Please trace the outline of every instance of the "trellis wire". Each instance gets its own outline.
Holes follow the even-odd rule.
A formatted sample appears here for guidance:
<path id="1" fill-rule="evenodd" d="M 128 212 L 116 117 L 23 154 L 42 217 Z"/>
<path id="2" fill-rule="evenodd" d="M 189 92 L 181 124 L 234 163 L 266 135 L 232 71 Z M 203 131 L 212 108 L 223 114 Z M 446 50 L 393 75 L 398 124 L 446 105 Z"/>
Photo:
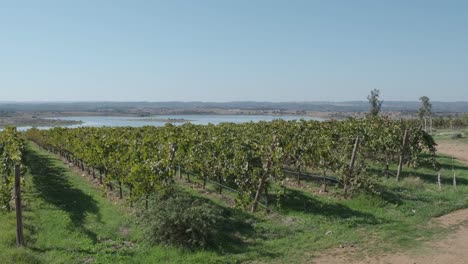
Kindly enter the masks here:
<path id="1" fill-rule="evenodd" d="M 225 189 L 235 193 L 240 194 L 240 192 L 230 187 L 211 180 L 206 178 L 202 178 L 199 174 L 194 173 L 184 169 L 182 166 L 178 165 L 176 167 L 181 170 L 185 173 L 196 177 L 211 183 L 215 185 L 219 186 Z M 259 201 L 258 200 L 258 205 L 259 205 L 264 208 L 269 212 L 272 212 L 276 214 L 280 215 L 279 213 L 274 210 L 273 210 L 268 206 Z M 250 196 L 251 199 L 254 197 Z"/>

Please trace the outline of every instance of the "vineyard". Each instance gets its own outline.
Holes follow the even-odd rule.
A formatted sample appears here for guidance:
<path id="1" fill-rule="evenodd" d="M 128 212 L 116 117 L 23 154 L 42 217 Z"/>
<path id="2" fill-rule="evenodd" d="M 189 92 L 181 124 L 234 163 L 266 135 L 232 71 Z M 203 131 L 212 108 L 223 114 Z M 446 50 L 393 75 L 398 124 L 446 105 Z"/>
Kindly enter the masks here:
<path id="1" fill-rule="evenodd" d="M 449 129 L 460 128 L 464 128 L 468 127 L 468 115 L 464 115 L 466 116 L 452 118 L 454 117 L 442 117 L 434 118 L 432 122 L 433 122 L 434 129 L 435 128 L 442 129 L 446 129 L 451 128 Z"/>
<path id="2" fill-rule="evenodd" d="M 96 177 L 111 190 L 115 184 L 119 189 L 120 198 L 123 198 L 123 187 L 129 190 L 128 200 L 132 202 L 147 198 L 155 193 L 171 192 L 176 177 L 182 177 L 181 170 L 197 175 L 203 180 L 203 189 L 208 181 L 217 182 L 220 194 L 225 186 L 237 191 L 237 206 L 253 211 L 257 210 L 259 202 L 267 199 L 270 189 L 274 189 L 279 201 L 283 194 L 283 185 L 286 175 L 285 170 L 297 172 L 312 172 L 323 177 L 330 175 L 342 184 L 344 196 L 348 197 L 357 192 L 379 192 L 375 188 L 373 182 L 374 175 L 366 170 L 370 166 L 382 168 L 382 175 L 389 177 L 389 164 L 398 163 L 413 167 L 428 164 L 437 170 L 438 165 L 435 159 L 435 143 L 430 136 L 419 127 L 412 126 L 410 122 L 393 121 L 385 118 L 373 118 L 371 119 L 320 122 L 316 121 L 282 121 L 236 124 L 229 123 L 205 126 L 188 124 L 180 126 L 167 125 L 163 127 L 123 128 L 93 128 L 89 127 L 76 129 L 56 128 L 49 130 L 30 129 L 27 133 L 27 137 L 49 151 L 59 154 L 83 170 Z"/>
<path id="3" fill-rule="evenodd" d="M 23 162 L 24 146 L 24 142 L 23 138 L 15 128 L 10 127 L 0 133 L 0 150 L 1 162 L 0 173 L 1 177 L 0 184 L 0 213 L 8 212 L 12 209 L 11 202 L 14 198 L 15 204 L 14 208 L 16 213 L 16 246 L 24 246 L 23 222 L 21 196 L 21 167 Z"/>
<path id="4" fill-rule="evenodd" d="M 11 210 L 10 202 L 13 198 L 13 192 L 15 181 L 15 167 L 22 165 L 22 160 L 24 148 L 24 141 L 20 133 L 13 128 L 7 128 L 6 130 L 0 133 L 0 153 L 2 164 L 1 162 L 0 171 L 1 178 L 0 185 L 0 211 L 7 211 Z"/>
<path id="5" fill-rule="evenodd" d="M 56 128 L 48 130 L 31 129 L 21 134 L 11 127 L 1 133 L 2 175 L 2 212 L 0 216 L 0 258 L 12 263 L 199 263 L 279 262 L 306 262 L 305 256 L 336 247 L 352 247 L 366 244 L 371 233 L 376 245 L 388 246 L 402 245 L 417 238 L 436 234 L 434 230 L 423 228 L 431 218 L 466 206 L 466 193 L 468 186 L 467 168 L 449 158 L 436 155 L 436 144 L 431 136 L 423 130 L 418 122 L 393 120 L 377 117 L 339 121 L 287 121 L 210 125 L 168 125 L 161 127 Z M 14 248 L 15 227 L 23 225 L 17 208 L 24 208 L 24 241 Z M 458 186 L 452 186 L 452 174 L 450 170 L 457 175 Z M 18 191 L 14 183 L 21 183 L 23 196 Z M 22 196 L 25 201 L 17 206 Z"/>

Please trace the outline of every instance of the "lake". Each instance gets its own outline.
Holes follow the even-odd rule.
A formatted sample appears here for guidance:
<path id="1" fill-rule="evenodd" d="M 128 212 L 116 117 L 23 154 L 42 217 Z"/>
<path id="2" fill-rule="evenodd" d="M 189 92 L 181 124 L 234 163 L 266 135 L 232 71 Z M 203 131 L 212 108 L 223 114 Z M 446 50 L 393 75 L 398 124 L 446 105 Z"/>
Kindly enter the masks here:
<path id="1" fill-rule="evenodd" d="M 128 126 L 132 127 L 153 126 L 163 126 L 168 122 L 160 120 L 167 120 L 171 119 L 176 120 L 188 120 L 189 123 L 204 125 L 211 123 L 212 124 L 217 124 L 227 122 L 238 123 L 267 121 L 272 121 L 276 119 L 291 120 L 299 120 L 299 119 L 324 121 L 324 119 L 315 117 L 305 116 L 284 116 L 262 115 L 158 115 L 156 116 L 141 117 L 121 116 L 76 116 L 51 118 L 49 119 L 71 120 L 82 121 L 83 124 L 63 126 L 64 127 L 72 128 L 83 127 L 119 127 Z M 19 127 L 18 129 L 23 131 L 32 128 L 30 127 Z M 52 127 L 46 126 L 36 127 L 42 129 L 49 129 Z M 185 123 L 183 122 L 175 122 L 172 124 L 179 125 Z"/>

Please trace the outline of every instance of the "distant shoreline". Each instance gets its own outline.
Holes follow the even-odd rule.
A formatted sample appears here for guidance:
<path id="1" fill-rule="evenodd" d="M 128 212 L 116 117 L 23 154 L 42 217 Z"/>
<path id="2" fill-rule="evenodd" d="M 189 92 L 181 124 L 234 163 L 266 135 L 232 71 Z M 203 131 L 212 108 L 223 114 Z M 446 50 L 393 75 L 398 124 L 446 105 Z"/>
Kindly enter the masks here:
<path id="1" fill-rule="evenodd" d="M 0 117 L 0 130 L 10 126 L 17 127 L 55 127 L 62 126 L 79 125 L 84 122 L 77 120 L 67 120 L 51 119 L 32 117 L 27 117 L 21 116 L 23 117 Z"/>
<path id="2" fill-rule="evenodd" d="M 94 117 L 98 116 L 109 117 L 128 117 L 128 120 L 136 120 L 132 118 L 146 118 L 150 121 L 158 119 L 158 116 L 182 116 L 214 115 L 225 116 L 229 115 L 250 116 L 276 116 L 280 117 L 285 116 L 296 116 L 301 117 L 303 116 L 321 118 L 327 119 L 332 117 L 338 113 L 336 112 L 306 112 L 286 111 L 282 112 L 278 111 L 268 111 L 250 110 L 246 111 L 236 110 L 202 110 L 200 109 L 196 111 L 192 110 L 180 110 L 175 109 L 171 110 L 167 110 L 154 112 L 114 112 L 112 111 L 106 112 L 44 112 L 38 114 L 43 118 L 52 118 L 59 119 L 62 117 L 74 117 L 87 116 Z M 194 121 L 190 119 L 179 119 L 182 121 Z M 180 118 L 174 118 L 175 122 Z M 162 118 L 161 120 L 166 120 L 166 118 Z M 140 121 L 144 119 L 136 119 Z"/>
<path id="3" fill-rule="evenodd" d="M 193 121 L 195 120 L 189 120 L 181 118 L 180 119 L 176 118 L 144 118 L 142 119 L 127 119 L 125 120 L 131 121 L 135 121 L 152 122 L 157 122 L 174 123 L 184 123 Z"/>

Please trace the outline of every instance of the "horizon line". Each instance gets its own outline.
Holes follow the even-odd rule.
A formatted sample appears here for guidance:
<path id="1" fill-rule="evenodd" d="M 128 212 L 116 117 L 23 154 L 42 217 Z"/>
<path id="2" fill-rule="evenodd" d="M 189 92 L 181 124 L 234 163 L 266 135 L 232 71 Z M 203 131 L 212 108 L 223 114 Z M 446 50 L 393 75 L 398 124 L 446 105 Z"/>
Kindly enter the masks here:
<path id="1" fill-rule="evenodd" d="M 220 104 L 227 103 L 275 103 L 273 104 L 282 103 L 347 103 L 356 102 L 361 103 L 368 102 L 365 100 L 356 100 L 334 101 L 297 101 L 293 100 L 289 101 L 264 101 L 248 100 L 218 101 L 191 101 L 171 100 L 165 101 L 131 100 L 127 101 L 121 100 L 95 100 L 97 101 L 89 100 L 50 100 L 52 101 L 40 100 L 35 101 L 33 100 L 7 100 L 3 101 L 0 101 L 0 104 L 9 103 L 32 103 L 30 104 L 39 103 L 216 103 Z M 403 102 L 408 103 L 421 102 L 418 100 L 382 100 L 384 104 L 387 102 Z M 432 103 L 468 103 L 468 101 L 455 101 L 435 100 L 431 100 Z"/>

